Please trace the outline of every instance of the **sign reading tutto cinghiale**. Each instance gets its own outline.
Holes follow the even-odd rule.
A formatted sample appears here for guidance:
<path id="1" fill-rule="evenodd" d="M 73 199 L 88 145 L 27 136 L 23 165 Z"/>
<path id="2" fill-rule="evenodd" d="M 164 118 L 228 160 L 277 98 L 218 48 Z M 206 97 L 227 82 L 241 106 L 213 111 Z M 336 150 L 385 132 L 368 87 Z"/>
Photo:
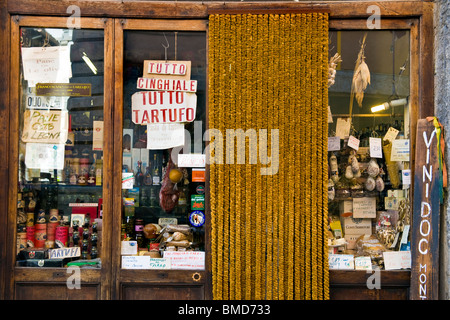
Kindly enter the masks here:
<path id="1" fill-rule="evenodd" d="M 439 151 L 437 145 L 437 138 L 435 126 L 430 122 L 425 119 L 419 119 L 417 125 L 417 131 L 415 161 L 414 188 L 413 220 L 412 227 L 412 256 L 411 283 L 410 298 L 413 300 L 437 300 L 439 290 L 439 221 L 441 176 L 439 169 Z"/>

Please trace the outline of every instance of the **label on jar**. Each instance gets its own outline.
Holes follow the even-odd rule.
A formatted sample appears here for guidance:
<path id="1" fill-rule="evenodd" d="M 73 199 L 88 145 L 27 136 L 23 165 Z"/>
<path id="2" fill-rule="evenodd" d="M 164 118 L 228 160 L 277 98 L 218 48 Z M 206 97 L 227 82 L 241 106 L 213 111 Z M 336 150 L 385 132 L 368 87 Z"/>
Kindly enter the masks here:
<path id="1" fill-rule="evenodd" d="M 135 225 L 135 231 L 139 232 L 144 230 L 144 225 Z"/>

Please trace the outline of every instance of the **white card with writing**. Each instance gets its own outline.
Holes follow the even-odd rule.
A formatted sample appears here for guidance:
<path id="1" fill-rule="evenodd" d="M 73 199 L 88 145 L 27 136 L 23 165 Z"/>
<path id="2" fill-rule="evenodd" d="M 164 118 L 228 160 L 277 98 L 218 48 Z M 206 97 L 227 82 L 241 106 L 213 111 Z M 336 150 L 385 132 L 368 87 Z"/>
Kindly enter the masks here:
<path id="1" fill-rule="evenodd" d="M 339 138 L 344 139 L 349 136 L 351 124 L 351 119 L 349 118 L 338 118 L 336 124 L 336 136 L 341 137 Z"/>
<path id="2" fill-rule="evenodd" d="M 392 141 L 391 161 L 409 161 L 410 157 L 410 148 L 409 139 L 397 139 Z"/>
<path id="3" fill-rule="evenodd" d="M 163 256 L 171 261 L 171 269 L 186 270 L 199 270 L 197 269 L 204 270 L 205 268 L 205 251 L 165 251 Z"/>
<path id="4" fill-rule="evenodd" d="M 52 169 L 63 170 L 64 166 L 64 158 L 65 144 L 57 144 L 35 143 L 26 143 L 25 163 L 27 168 L 34 169 L 39 169 L 43 170 Z"/>
<path id="5" fill-rule="evenodd" d="M 369 256 L 363 256 L 359 257 L 356 257 L 354 260 L 355 270 L 372 270 L 372 266 L 371 259 Z"/>
<path id="6" fill-rule="evenodd" d="M 355 137 L 351 135 L 351 137 L 350 135 L 348 141 L 347 145 L 355 150 L 358 150 L 360 142 L 360 140 Z"/>
<path id="7" fill-rule="evenodd" d="M 149 269 L 149 264 L 150 256 L 122 256 L 122 268 L 125 269 Z"/>
<path id="8" fill-rule="evenodd" d="M 384 251 L 383 254 L 385 269 L 386 270 L 411 269 L 411 252 L 409 251 Z"/>
<path id="9" fill-rule="evenodd" d="M 147 124 L 147 149 L 154 150 L 159 150 L 168 149 L 184 145 L 185 139 L 185 132 L 183 123 L 166 123 L 162 124 Z"/>
<path id="10" fill-rule="evenodd" d="M 391 142 L 396 139 L 397 136 L 399 132 L 400 131 L 392 127 L 390 127 L 387 132 L 383 139 Z"/>
<path id="11" fill-rule="evenodd" d="M 329 269 L 338 270 L 354 270 L 354 257 L 353 255 L 343 254 L 329 254 Z"/>
<path id="12" fill-rule="evenodd" d="M 364 197 L 360 198 L 353 198 L 353 218 L 376 218 L 376 198 L 374 197 Z"/>
<path id="13" fill-rule="evenodd" d="M 370 153 L 370 157 L 375 158 L 382 158 L 382 149 L 381 138 L 370 137 L 369 139 Z"/>
<path id="14" fill-rule="evenodd" d="M 329 137 L 328 138 L 328 151 L 339 151 L 340 149 L 340 137 L 338 136 L 331 136 Z"/>

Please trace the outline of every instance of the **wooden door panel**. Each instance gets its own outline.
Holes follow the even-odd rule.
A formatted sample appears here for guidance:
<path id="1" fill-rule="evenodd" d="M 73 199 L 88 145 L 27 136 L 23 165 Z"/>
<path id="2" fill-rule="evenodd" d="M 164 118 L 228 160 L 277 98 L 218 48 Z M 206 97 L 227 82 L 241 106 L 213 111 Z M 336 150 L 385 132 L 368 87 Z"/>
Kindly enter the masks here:
<path id="1" fill-rule="evenodd" d="M 26 283 L 15 283 L 15 299 L 20 300 L 70 300 L 96 300 L 100 299 L 100 284 L 95 284 L 81 285 L 80 289 L 69 289 L 65 283 L 37 283 L 30 282 Z"/>
<path id="2" fill-rule="evenodd" d="M 203 300 L 205 295 L 204 292 L 205 289 L 203 285 L 199 285 L 167 284 L 142 284 L 128 283 L 126 284 L 122 284 L 121 293 L 123 300 L 194 300 Z"/>

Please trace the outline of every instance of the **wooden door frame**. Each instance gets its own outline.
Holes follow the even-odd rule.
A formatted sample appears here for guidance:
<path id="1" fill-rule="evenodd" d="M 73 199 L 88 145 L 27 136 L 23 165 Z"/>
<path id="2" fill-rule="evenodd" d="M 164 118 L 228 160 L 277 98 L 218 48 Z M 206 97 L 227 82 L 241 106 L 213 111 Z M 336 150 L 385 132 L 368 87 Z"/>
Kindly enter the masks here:
<path id="1" fill-rule="evenodd" d="M 16 63 L 9 49 L 17 51 L 11 44 L 11 30 L 14 24 L 11 17 L 15 15 L 40 16 L 46 21 L 52 17 L 62 17 L 60 23 L 62 27 L 70 15 L 67 11 L 68 5 L 75 5 L 79 7 L 83 17 L 98 18 L 106 18 L 111 24 L 111 18 L 120 19 L 135 18 L 158 19 L 207 19 L 210 10 L 237 10 L 241 12 L 258 9 L 274 10 L 305 9 L 327 9 L 330 15 L 330 27 L 339 23 L 345 24 L 352 23 L 353 19 L 365 20 L 372 14 L 366 10 L 371 5 L 379 5 L 381 18 L 401 20 L 414 19 L 419 22 L 410 33 L 418 42 L 417 63 L 418 81 L 411 84 L 411 89 L 418 87 L 417 118 L 422 118 L 434 114 L 434 63 L 433 2 L 428 0 L 337 1 L 291 2 L 245 2 L 175 1 L 132 1 L 120 2 L 112 0 L 94 1 L 73 0 L 69 1 L 39 0 L 3 0 L 0 5 L 0 49 L 0 69 L 4 75 L 9 74 Z M 12 243 L 14 228 L 7 223 L 11 222 L 15 226 L 11 213 L 16 204 L 12 199 L 16 199 L 17 189 L 11 195 L 8 187 L 0 191 L 0 200 L 2 211 L 9 213 L 0 215 L 0 262 L 0 290 L 0 299 L 10 299 L 14 297 L 12 280 L 14 273 L 10 252 L 15 247 Z M 0 78 L 0 115 L 5 121 L 0 128 L 10 134 L 0 140 L 0 180 L 11 182 L 15 181 L 16 172 L 11 168 L 11 164 L 17 167 L 17 162 L 12 161 L 11 157 L 15 157 L 9 135 L 16 134 L 12 129 L 15 125 L 13 103 L 18 98 L 11 94 L 15 79 L 9 76 Z M 106 186 L 109 190 L 113 189 L 113 178 Z M 114 40 L 114 26 L 111 26 L 110 38 Z M 114 72 L 111 76 L 110 83 L 112 84 L 117 76 Z M 108 48 L 108 54 L 116 54 L 113 47 Z M 116 121 L 116 114 L 110 114 L 111 121 Z M 102 298 L 109 298 L 109 293 L 102 293 Z M 104 101 L 112 105 L 112 100 Z M 115 88 L 111 87 L 108 92 L 112 92 Z M 109 41 L 111 46 L 114 41 Z M 112 208 L 113 199 L 110 204 Z"/>
<path id="2" fill-rule="evenodd" d="M 5 299 L 14 299 L 16 283 L 22 283 L 30 284 L 34 282 L 52 281 L 56 283 L 66 282 L 68 276 L 65 272 L 61 272 L 59 268 L 22 268 L 14 266 L 16 254 L 15 250 L 16 230 L 18 171 L 19 121 L 20 87 L 19 83 L 20 63 L 20 27 L 67 28 L 67 18 L 55 17 L 42 17 L 13 15 L 11 19 L 11 46 L 9 80 L 9 99 L 10 103 L 9 118 L 9 152 L 8 167 L 9 172 L 8 195 L 8 209 L 6 233 L 7 241 L 6 272 L 11 277 L 6 277 L 5 294 Z M 111 236 L 110 227 L 112 221 L 111 216 L 111 202 L 112 176 L 105 174 L 103 178 L 103 207 L 104 217 L 102 239 L 103 246 L 101 270 L 81 270 L 81 285 L 96 285 L 101 287 L 98 291 L 98 299 L 109 299 L 109 295 L 111 249 L 109 245 Z M 104 123 L 112 124 L 112 99 L 113 67 L 112 63 L 113 51 L 113 28 L 112 19 L 86 18 L 80 18 L 82 27 L 88 29 L 104 29 L 104 35 Z M 105 125 L 103 147 L 104 147 L 103 168 L 112 168 L 112 125 Z"/>

